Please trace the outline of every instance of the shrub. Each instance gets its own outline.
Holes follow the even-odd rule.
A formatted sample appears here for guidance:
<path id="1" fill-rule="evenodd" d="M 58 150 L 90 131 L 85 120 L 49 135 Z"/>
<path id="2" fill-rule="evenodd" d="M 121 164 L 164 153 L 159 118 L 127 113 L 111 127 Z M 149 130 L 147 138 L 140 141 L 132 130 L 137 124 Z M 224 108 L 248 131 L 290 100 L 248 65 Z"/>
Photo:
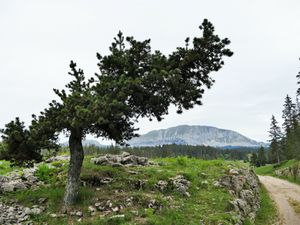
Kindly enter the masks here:
<path id="1" fill-rule="evenodd" d="M 55 180 L 55 176 L 57 172 L 57 169 L 53 168 L 52 169 L 49 165 L 45 164 L 40 164 L 36 172 L 35 173 L 35 174 L 38 178 L 39 180 L 50 183 L 51 182 Z"/>
<path id="2" fill-rule="evenodd" d="M 188 157 L 184 156 L 179 156 L 181 157 L 177 157 L 177 163 L 181 166 L 182 166 L 186 167 L 188 164 Z"/>

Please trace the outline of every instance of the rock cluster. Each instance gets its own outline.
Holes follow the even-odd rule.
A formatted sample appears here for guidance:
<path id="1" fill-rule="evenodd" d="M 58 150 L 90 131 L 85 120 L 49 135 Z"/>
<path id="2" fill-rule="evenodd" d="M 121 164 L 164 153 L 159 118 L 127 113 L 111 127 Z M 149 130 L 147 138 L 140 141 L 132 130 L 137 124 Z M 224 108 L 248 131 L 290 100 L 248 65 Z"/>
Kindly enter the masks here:
<path id="1" fill-rule="evenodd" d="M 256 175 L 252 170 L 242 169 L 236 170 L 238 169 L 230 169 L 227 175 L 223 177 L 218 181 L 214 182 L 214 186 L 219 187 L 226 187 L 234 198 L 231 202 L 234 209 L 238 216 L 236 224 L 243 224 L 244 219 L 248 218 L 252 221 L 254 221 L 257 212 L 260 207 L 260 199 L 259 192 L 260 190 L 259 185 L 259 181 Z"/>
<path id="2" fill-rule="evenodd" d="M 294 164 L 294 165 L 281 169 L 275 170 L 275 174 L 280 177 L 282 176 L 283 177 L 289 177 L 296 178 L 300 178 L 300 165 L 298 164 Z"/>
<path id="3" fill-rule="evenodd" d="M 151 208 L 155 211 L 161 211 L 163 207 L 162 204 L 161 204 L 157 201 L 155 199 L 151 199 L 148 204 L 148 208 Z"/>
<path id="4" fill-rule="evenodd" d="M 112 212 L 114 212 L 116 213 L 120 211 L 124 208 L 121 204 L 117 205 L 113 204 L 114 203 L 110 200 L 106 200 L 108 201 L 97 202 L 93 205 L 95 206 L 89 206 L 89 208 L 88 209 L 91 215 L 95 215 L 96 211 L 99 211 L 105 213 L 103 214 L 108 214 Z"/>
<path id="5" fill-rule="evenodd" d="M 18 190 L 24 190 L 30 188 L 39 186 L 40 185 L 44 183 L 39 181 L 38 181 L 37 177 L 33 176 L 37 168 L 33 166 L 33 168 L 24 169 L 22 173 L 14 171 L 5 176 L 0 176 L 0 192 L 10 192 Z"/>
<path id="6" fill-rule="evenodd" d="M 45 208 L 38 206 L 33 206 L 32 208 L 24 207 L 14 203 L 8 205 L 1 203 L 0 204 L 0 224 L 10 225 L 11 224 L 25 224 L 29 225 L 30 224 L 34 224 L 30 220 L 30 216 L 33 215 L 37 215 L 43 212 Z"/>
<path id="7" fill-rule="evenodd" d="M 189 189 L 191 182 L 186 179 L 182 175 L 178 175 L 175 177 L 170 179 L 170 182 L 173 188 L 174 189 L 180 193 L 185 196 L 190 197 L 190 195 L 188 191 L 187 193 L 188 187 Z"/>
<path id="8" fill-rule="evenodd" d="M 57 155 L 59 156 L 54 156 L 47 159 L 45 162 L 49 163 L 57 161 L 68 161 L 70 160 L 70 156 L 66 155 Z"/>
<path id="9" fill-rule="evenodd" d="M 187 191 L 190 186 L 191 182 L 184 178 L 185 177 L 181 175 L 177 175 L 176 177 L 170 178 L 168 182 L 163 180 L 158 181 L 158 182 L 155 186 L 159 191 L 163 192 L 168 189 L 174 190 L 182 194 L 183 196 L 190 197 L 190 193 Z"/>
<path id="10" fill-rule="evenodd" d="M 149 165 L 149 163 L 148 158 L 136 156 L 137 155 L 131 155 L 131 154 L 127 152 L 123 152 L 123 153 L 119 155 L 115 155 L 107 154 L 103 156 L 101 156 L 97 158 L 93 158 L 92 157 L 91 162 L 98 165 L 102 165 L 121 166 L 145 166 Z"/>

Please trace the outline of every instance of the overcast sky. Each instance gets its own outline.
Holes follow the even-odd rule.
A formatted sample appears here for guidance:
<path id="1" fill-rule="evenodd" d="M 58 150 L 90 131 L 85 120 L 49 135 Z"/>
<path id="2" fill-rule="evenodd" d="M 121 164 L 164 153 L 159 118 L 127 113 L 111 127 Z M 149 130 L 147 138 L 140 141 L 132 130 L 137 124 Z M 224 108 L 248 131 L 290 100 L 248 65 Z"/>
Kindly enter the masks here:
<path id="1" fill-rule="evenodd" d="M 300 4 L 300 0 L 226 0 L 212 0 L 208 1 L 200 0 L 189 1 L 169 0 L 139 0 L 99 1 L 33 0 L 0 0 L 0 94 L 1 98 L 0 115 L 0 127 L 18 116 L 29 125 L 32 113 L 39 114 L 55 96 L 51 88 L 62 88 L 69 81 L 68 70 L 69 61 L 74 59 L 89 77 L 97 71 L 96 51 L 105 55 L 114 36 L 121 29 L 125 35 L 134 36 L 140 40 L 151 38 L 153 49 L 158 49 L 167 55 L 178 46 L 182 46 L 186 37 L 193 37 L 200 34 L 198 28 L 205 17 L 215 25 L 216 33 L 223 37 L 228 37 L 232 42 L 230 48 L 235 52 L 234 56 L 226 60 L 226 66 L 213 76 L 217 83 L 204 96 L 203 105 L 178 115 L 171 109 L 169 115 L 161 122 L 142 120 L 137 124 L 141 134 L 156 129 L 185 124 L 198 125 L 209 125 L 237 131 L 258 141 L 267 141 L 271 115 L 281 118 L 282 106 L 286 93 L 294 97 L 297 86 L 295 77 L 300 69 Z"/>

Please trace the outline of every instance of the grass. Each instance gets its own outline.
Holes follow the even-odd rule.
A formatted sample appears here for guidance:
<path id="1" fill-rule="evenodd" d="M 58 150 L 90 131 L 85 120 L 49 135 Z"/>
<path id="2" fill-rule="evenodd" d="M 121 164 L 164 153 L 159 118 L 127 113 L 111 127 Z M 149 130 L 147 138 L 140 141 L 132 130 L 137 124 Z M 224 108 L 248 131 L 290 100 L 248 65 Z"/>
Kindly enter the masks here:
<path id="1" fill-rule="evenodd" d="M 274 224 L 275 220 L 276 222 L 277 214 L 277 210 L 276 206 L 274 202 L 270 197 L 267 191 L 264 186 L 261 186 L 261 194 L 260 192 L 261 200 L 261 206 L 260 210 L 259 210 L 256 218 L 255 225 L 269 225 Z"/>
<path id="2" fill-rule="evenodd" d="M 53 163 L 54 168 L 43 164 L 39 165 L 38 176 L 48 182 L 49 186 L 41 187 L 36 190 L 30 190 L 8 193 L 0 196 L 0 201 L 8 201 L 15 198 L 19 203 L 26 206 L 30 206 L 38 204 L 40 198 L 46 198 L 49 200 L 43 205 L 47 207 L 47 213 L 34 217 L 33 221 L 38 224 L 104 224 L 139 224 L 152 225 L 169 224 L 176 225 L 189 224 L 234 224 L 236 215 L 232 212 L 231 206 L 228 202 L 233 199 L 225 189 L 214 187 L 213 182 L 225 174 L 230 168 L 237 167 L 244 167 L 245 163 L 220 160 L 206 161 L 187 157 L 155 159 L 156 165 L 147 167 L 116 167 L 95 165 L 90 162 L 90 155 L 84 161 L 81 175 L 81 179 L 85 181 L 87 185 L 82 187 L 80 191 L 79 198 L 72 210 L 82 210 L 84 215 L 83 221 L 79 223 L 76 217 L 52 218 L 49 214 L 54 213 L 58 214 L 62 207 L 62 202 L 67 172 L 67 165 L 63 163 Z M 158 191 L 155 185 L 159 180 L 168 180 L 177 175 L 182 175 L 192 183 L 188 191 L 192 197 L 185 197 L 178 193 L 172 190 Z M 111 200 L 114 206 L 121 205 L 125 206 L 126 200 L 130 197 L 134 198 L 132 205 L 124 207 L 121 212 L 115 213 L 111 213 L 105 217 L 100 211 L 96 216 L 90 216 L 88 210 L 88 206 L 93 205 L 97 202 L 101 202 Z M 98 185 L 97 181 L 105 177 L 109 177 L 113 179 L 112 183 L 105 185 Z M 155 200 L 158 204 L 162 206 L 161 210 L 152 209 L 148 207 L 150 200 Z M 125 218 L 111 218 L 117 214 L 122 214 Z"/>
<path id="3" fill-rule="evenodd" d="M 293 183 L 299 184 L 300 186 L 300 177 L 290 176 L 280 176 L 276 175 L 275 171 L 278 170 L 282 170 L 288 168 L 291 170 L 299 169 L 299 161 L 295 160 L 288 160 L 283 162 L 279 164 L 273 164 L 255 168 L 255 172 L 259 175 L 267 175 L 276 177 L 287 180 Z"/>
<path id="4" fill-rule="evenodd" d="M 0 160 L 0 175 L 5 175 L 10 172 L 17 169 L 19 168 L 15 166 L 13 167 L 12 167 L 10 162 L 4 160 Z"/>

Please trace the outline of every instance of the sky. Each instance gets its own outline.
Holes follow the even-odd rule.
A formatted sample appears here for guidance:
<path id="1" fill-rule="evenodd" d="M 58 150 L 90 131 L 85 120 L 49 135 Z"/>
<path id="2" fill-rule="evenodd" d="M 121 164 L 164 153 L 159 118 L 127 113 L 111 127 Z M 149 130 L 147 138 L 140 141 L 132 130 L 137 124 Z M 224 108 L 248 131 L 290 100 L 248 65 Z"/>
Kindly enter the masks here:
<path id="1" fill-rule="evenodd" d="M 296 75 L 300 69 L 300 22 L 300 0 L 294 0 L 212 0 L 208 1 L 198 0 L 150 0 L 109 0 L 70 1 L 64 0 L 12 0 L 8 1 L 0 0 L 0 128 L 17 116 L 29 126 L 32 114 L 39 114 L 55 96 L 52 89 L 57 88 L 61 89 L 71 79 L 68 75 L 70 60 L 74 60 L 87 76 L 91 76 L 98 71 L 97 66 L 96 51 L 104 55 L 108 53 L 108 47 L 120 29 L 125 35 L 132 36 L 139 40 L 151 38 L 152 50 L 157 49 L 168 55 L 177 47 L 184 45 L 185 38 L 201 35 L 198 27 L 205 17 L 213 23 L 217 34 L 221 37 L 228 37 L 232 42 L 230 46 L 235 55 L 225 60 L 225 66 L 212 76 L 216 81 L 215 85 L 205 93 L 202 105 L 178 115 L 171 106 L 169 114 L 160 122 L 142 119 L 136 125 L 141 135 L 149 131 L 185 124 L 194 125 L 207 125 L 234 130 L 257 141 L 267 141 L 270 119 L 273 113 L 281 123 L 282 105 L 287 93 L 294 98 L 297 87 Z"/>

